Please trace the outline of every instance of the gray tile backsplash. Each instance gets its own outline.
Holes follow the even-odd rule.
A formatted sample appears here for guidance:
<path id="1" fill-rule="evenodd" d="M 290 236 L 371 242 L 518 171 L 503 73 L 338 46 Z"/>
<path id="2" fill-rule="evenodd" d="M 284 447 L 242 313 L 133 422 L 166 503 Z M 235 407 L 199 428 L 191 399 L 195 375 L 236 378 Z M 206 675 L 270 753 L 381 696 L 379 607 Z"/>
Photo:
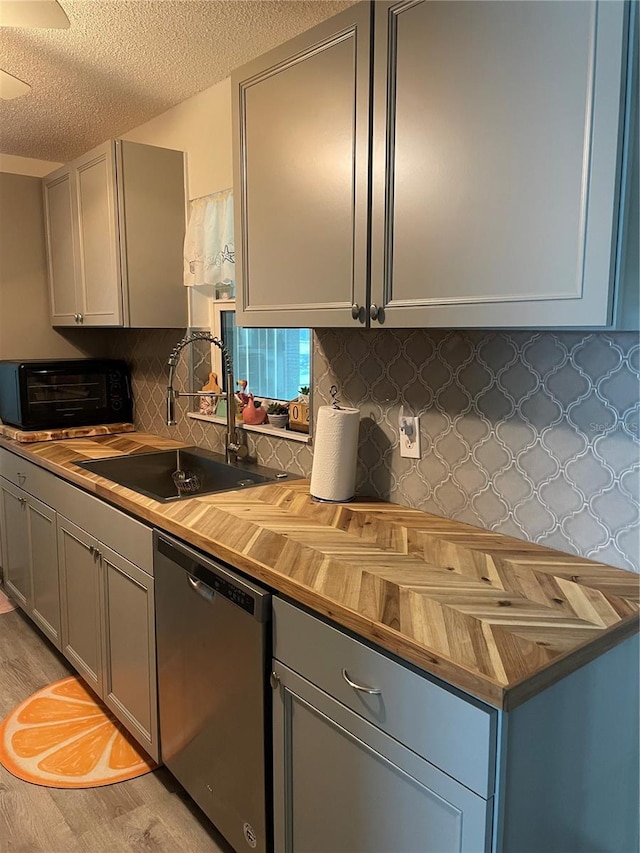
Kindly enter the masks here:
<path id="1" fill-rule="evenodd" d="M 640 572 L 640 433 L 640 346 L 637 333 L 474 332 L 410 330 L 317 330 L 314 345 L 314 405 L 328 402 L 330 384 L 338 384 L 343 404 L 358 407 L 362 413 L 358 479 L 358 493 L 376 496 Z M 113 350 L 132 362 L 137 427 L 221 450 L 223 428 L 181 417 L 178 426 L 169 430 L 164 424 L 164 396 L 167 354 L 180 336 L 180 330 L 118 331 Z M 310 474 L 312 454 L 308 446 L 262 436 L 249 442 L 262 463 Z M 421 415 L 422 459 L 400 459 L 398 420 L 401 404 Z M 186 363 L 178 374 L 180 387 L 187 387 Z"/>
<path id="2" fill-rule="evenodd" d="M 316 397 L 326 401 L 331 383 L 339 384 L 344 403 L 362 409 L 358 491 L 596 559 L 639 572 L 640 388 L 638 335 L 634 333 L 475 332 L 408 330 L 319 330 L 314 365 Z M 421 415 L 422 459 L 400 459 L 398 419 L 401 404 Z"/>

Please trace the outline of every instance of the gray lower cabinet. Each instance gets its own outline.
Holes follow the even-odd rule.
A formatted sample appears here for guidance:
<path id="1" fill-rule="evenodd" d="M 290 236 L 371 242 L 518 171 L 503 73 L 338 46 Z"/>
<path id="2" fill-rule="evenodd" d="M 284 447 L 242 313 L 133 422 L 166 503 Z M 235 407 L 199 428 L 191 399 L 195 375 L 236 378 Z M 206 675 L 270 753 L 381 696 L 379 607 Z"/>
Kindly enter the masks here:
<path id="1" fill-rule="evenodd" d="M 99 544 L 103 592 L 104 702 L 135 736 L 153 758 L 158 759 L 158 736 L 154 588 L 154 580 L 139 568 L 103 544 Z"/>
<path id="2" fill-rule="evenodd" d="M 492 800 L 485 800 L 277 661 L 273 664 L 278 686 L 274 693 L 273 717 L 274 735 L 275 849 L 281 853 L 452 853 L 478 853 L 489 850 Z"/>
<path id="3" fill-rule="evenodd" d="M 62 615 L 62 652 L 99 696 L 103 696 L 104 674 L 101 622 L 102 605 L 101 577 L 102 573 L 96 539 L 63 517 L 58 516 L 58 536 Z"/>
<path id="4" fill-rule="evenodd" d="M 4 583 L 9 593 L 22 608 L 28 610 L 31 604 L 31 582 L 29 568 L 29 550 L 28 521 L 26 508 L 27 498 L 22 490 L 0 478 L 0 487 L 3 536 L 2 541 L 2 554 Z"/>
<path id="5" fill-rule="evenodd" d="M 0 448 L 0 525 L 1 563 L 7 591 L 63 654 L 152 758 L 159 759 L 155 642 L 154 581 L 152 574 L 152 530 L 146 525 L 12 453 Z"/>
<path id="6" fill-rule="evenodd" d="M 274 657 L 271 683 L 273 690 L 274 820 L 275 850 L 281 853 L 485 853 L 491 849 L 497 712 L 480 702 L 462 698 L 299 608 L 274 597 L 273 607 Z"/>
<path id="7" fill-rule="evenodd" d="M 62 652 L 124 725 L 155 760 L 159 757 L 155 649 L 154 594 L 153 578 L 137 566 L 64 517 L 58 515 L 58 529 L 62 614 Z"/>
<path id="8" fill-rule="evenodd" d="M 56 521 L 55 511 L 14 485 L 0 477 L 0 509 L 3 547 L 2 562 L 6 588 L 16 601 L 31 617 L 55 645 L 60 650 L 60 605 Z"/>
<path id="9" fill-rule="evenodd" d="M 498 710 L 405 665 L 303 609 L 273 597 L 273 737 L 275 850 L 279 853 L 539 853 L 630 853 L 639 849 L 638 768 L 640 697 L 640 642 L 637 634 L 508 711 Z"/>
<path id="10" fill-rule="evenodd" d="M 30 615 L 43 632 L 47 635 L 57 648 L 61 649 L 61 620 L 59 570 L 57 551 L 57 538 L 56 513 L 51 507 L 29 496 L 27 502 L 31 583 L 32 594 Z"/>

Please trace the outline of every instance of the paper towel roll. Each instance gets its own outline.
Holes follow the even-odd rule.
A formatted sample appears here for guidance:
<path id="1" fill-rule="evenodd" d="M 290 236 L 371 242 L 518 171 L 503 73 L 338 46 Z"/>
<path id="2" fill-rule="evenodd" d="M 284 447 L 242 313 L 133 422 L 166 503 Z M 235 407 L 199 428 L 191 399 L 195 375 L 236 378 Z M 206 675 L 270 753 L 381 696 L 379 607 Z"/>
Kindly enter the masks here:
<path id="1" fill-rule="evenodd" d="M 314 446 L 310 490 L 311 496 L 318 500 L 338 502 L 348 501 L 354 498 L 360 414 L 359 409 L 347 408 L 336 409 L 330 406 L 321 406 L 318 411 L 318 415 L 314 437 Z"/>

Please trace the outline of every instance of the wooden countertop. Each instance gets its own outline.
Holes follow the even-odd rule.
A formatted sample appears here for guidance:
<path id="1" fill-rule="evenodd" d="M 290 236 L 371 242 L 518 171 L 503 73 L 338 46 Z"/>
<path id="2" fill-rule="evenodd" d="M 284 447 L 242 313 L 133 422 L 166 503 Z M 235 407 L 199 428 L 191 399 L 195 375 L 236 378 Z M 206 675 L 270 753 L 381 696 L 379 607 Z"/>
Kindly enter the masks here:
<path id="1" fill-rule="evenodd" d="M 638 631 L 639 575 L 395 504 L 365 498 L 337 506 L 312 502 L 307 479 L 162 504 L 72 465 L 76 461 L 185 446 L 180 442 L 147 434 L 133 433 L 21 445 L 0 437 L 0 445 L 95 494 L 130 513 L 235 566 L 268 585 L 422 669 L 495 706 L 510 709 Z"/>

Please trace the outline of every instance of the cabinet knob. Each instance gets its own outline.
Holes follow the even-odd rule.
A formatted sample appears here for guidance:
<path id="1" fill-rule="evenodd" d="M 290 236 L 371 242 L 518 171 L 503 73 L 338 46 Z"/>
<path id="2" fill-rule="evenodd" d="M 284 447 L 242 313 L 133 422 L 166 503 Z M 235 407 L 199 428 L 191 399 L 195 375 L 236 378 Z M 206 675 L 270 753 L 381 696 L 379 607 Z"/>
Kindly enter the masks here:
<path id="1" fill-rule="evenodd" d="M 21 497 L 19 498 L 18 498 L 20 505 L 24 508 L 27 502 L 26 498 L 22 497 Z"/>
<path id="2" fill-rule="evenodd" d="M 79 314 L 77 313 L 75 314 L 74 315 L 74 319 L 77 324 L 79 321 Z"/>
<path id="3" fill-rule="evenodd" d="M 374 302 L 370 307 L 369 311 L 369 315 L 371 319 L 372 320 L 376 320 L 378 319 L 379 311 L 378 307 Z"/>
<path id="4" fill-rule="evenodd" d="M 82 324 L 83 322 L 83 314 L 78 314 L 78 322 Z"/>
<path id="5" fill-rule="evenodd" d="M 353 303 L 351 307 L 351 313 L 352 317 L 355 321 L 359 319 L 360 311 L 360 307 L 357 303 Z"/>
<path id="6" fill-rule="evenodd" d="M 280 682 L 280 678 L 276 672 L 272 671 L 270 675 L 270 686 L 275 690 L 279 686 Z"/>

